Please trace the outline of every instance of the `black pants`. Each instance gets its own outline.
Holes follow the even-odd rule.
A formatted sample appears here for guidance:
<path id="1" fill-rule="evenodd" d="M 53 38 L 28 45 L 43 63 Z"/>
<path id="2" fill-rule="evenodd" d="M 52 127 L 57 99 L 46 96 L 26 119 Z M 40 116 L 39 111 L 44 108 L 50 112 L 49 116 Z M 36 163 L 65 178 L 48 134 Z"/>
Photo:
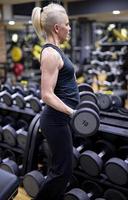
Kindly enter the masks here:
<path id="1" fill-rule="evenodd" d="M 36 200 L 63 200 L 65 190 L 68 182 L 71 177 L 72 173 L 72 154 L 73 156 L 72 149 L 72 138 L 70 129 L 68 125 L 69 120 L 67 116 L 64 114 L 57 111 L 52 111 L 52 109 L 44 109 L 46 110 L 42 113 L 40 123 L 42 130 L 43 131 L 47 139 L 51 152 L 51 164 L 49 167 L 49 171 L 46 180 L 40 189 L 40 190 L 35 199 Z"/>

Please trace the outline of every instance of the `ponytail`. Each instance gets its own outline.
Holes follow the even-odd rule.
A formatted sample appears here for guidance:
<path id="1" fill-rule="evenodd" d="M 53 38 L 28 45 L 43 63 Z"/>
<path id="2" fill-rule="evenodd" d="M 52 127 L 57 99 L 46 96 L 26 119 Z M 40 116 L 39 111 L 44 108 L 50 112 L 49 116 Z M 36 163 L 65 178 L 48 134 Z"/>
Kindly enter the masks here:
<path id="1" fill-rule="evenodd" d="M 32 21 L 32 25 L 33 25 L 35 31 L 40 39 L 42 38 L 43 29 L 41 23 L 41 11 L 42 11 L 40 7 L 35 7 L 32 12 L 32 18 L 31 16 Z"/>

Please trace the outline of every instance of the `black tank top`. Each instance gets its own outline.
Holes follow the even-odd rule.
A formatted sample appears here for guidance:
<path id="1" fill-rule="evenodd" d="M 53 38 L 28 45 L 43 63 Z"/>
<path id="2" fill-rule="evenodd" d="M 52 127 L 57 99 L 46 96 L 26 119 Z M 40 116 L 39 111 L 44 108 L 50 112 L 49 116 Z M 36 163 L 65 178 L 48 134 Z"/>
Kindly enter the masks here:
<path id="1" fill-rule="evenodd" d="M 45 48 L 50 47 L 54 48 L 60 55 L 64 63 L 63 68 L 62 67 L 59 71 L 58 78 L 54 91 L 54 92 L 65 104 L 69 106 L 74 110 L 80 101 L 79 93 L 76 81 L 74 69 L 73 64 L 70 60 L 64 53 L 61 49 L 56 46 L 52 44 L 44 44 L 42 51 Z"/>

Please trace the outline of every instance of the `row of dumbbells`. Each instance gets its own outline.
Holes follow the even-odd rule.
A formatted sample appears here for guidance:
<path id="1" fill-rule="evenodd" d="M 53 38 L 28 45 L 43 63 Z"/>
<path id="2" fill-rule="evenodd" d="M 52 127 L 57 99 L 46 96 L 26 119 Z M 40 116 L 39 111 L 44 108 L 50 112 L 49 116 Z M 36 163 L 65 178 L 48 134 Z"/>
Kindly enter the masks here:
<path id="1" fill-rule="evenodd" d="M 95 181 L 89 180 L 85 180 L 81 183 L 80 184 L 80 180 L 78 180 L 77 176 L 73 175 L 72 176 L 68 184 L 66 189 L 65 196 L 64 200 L 111 200 L 127 200 L 127 195 L 120 191 L 114 188 L 107 187 L 107 189 L 102 188 L 100 184 Z M 41 186 L 45 180 L 47 176 L 45 176 L 40 172 L 42 171 L 33 170 L 25 175 L 23 181 L 23 186 L 25 190 L 30 197 L 35 198 L 35 197 L 39 191 Z"/>
<path id="2" fill-rule="evenodd" d="M 87 139 L 82 142 L 81 141 L 81 145 L 73 147 L 73 169 L 76 170 L 81 170 L 86 174 L 91 177 L 98 178 L 102 174 L 104 174 L 109 181 L 117 185 L 124 187 L 128 184 L 128 161 L 127 156 L 128 146 L 121 146 L 117 149 L 114 144 L 105 140 L 101 139 L 96 141 L 95 145 L 93 144 L 91 140 Z M 44 155 L 45 161 L 50 158 L 49 157 L 50 153 L 46 138 L 42 143 L 42 149 L 44 150 L 39 149 L 43 152 L 43 156 L 41 156 L 42 159 Z M 45 164 L 47 165 L 48 164 L 48 160 Z"/>
<path id="3" fill-rule="evenodd" d="M 14 86 L 8 85 L 10 84 L 6 84 L 1 87 L 0 97 L 1 101 L 1 102 L 5 103 L 8 107 L 15 105 L 19 108 L 22 109 L 26 108 L 30 108 L 35 112 L 37 112 L 41 111 L 43 104 L 44 106 L 43 102 L 40 97 L 40 89 L 39 89 L 35 87 L 24 88 L 20 85 Z"/>
<path id="4" fill-rule="evenodd" d="M 28 129 L 30 124 L 24 119 L 15 119 L 11 116 L 4 116 L 6 117 L 0 116 L 0 143 L 5 143 L 12 147 L 16 147 L 20 148 L 24 150 L 26 146 L 28 133 Z"/>

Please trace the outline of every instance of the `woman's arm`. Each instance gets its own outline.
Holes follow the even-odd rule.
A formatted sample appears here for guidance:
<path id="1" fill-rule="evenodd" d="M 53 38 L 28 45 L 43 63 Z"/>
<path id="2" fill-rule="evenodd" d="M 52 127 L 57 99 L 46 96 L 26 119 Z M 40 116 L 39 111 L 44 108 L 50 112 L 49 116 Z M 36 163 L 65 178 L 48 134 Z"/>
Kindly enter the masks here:
<path id="1" fill-rule="evenodd" d="M 73 113 L 73 109 L 68 106 L 55 95 L 54 90 L 55 87 L 57 82 L 58 74 L 61 67 L 62 69 L 63 62 L 60 56 L 55 50 L 51 48 L 46 48 L 48 49 L 44 49 L 44 50 L 41 57 L 41 96 L 44 102 L 48 105 L 61 112 L 64 112 L 65 114 L 72 115 Z"/>

